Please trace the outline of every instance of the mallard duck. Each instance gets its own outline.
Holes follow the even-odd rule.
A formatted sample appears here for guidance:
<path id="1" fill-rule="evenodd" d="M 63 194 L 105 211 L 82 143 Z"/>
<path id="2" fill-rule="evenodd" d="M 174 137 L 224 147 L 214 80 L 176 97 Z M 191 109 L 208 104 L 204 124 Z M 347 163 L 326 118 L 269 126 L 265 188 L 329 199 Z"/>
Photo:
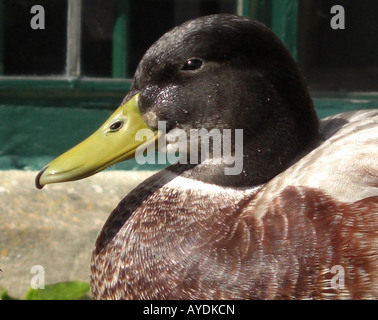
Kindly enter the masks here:
<path id="1" fill-rule="evenodd" d="M 378 297 L 378 110 L 359 111 L 336 115 L 319 121 L 305 82 L 295 62 L 281 41 L 264 24 L 239 16 L 222 14 L 197 18 L 172 29 L 149 48 L 137 68 L 131 89 L 118 109 L 92 136 L 50 163 L 36 176 L 36 187 L 41 188 L 46 184 L 80 179 L 98 172 L 113 164 L 134 157 L 139 147 L 148 152 L 150 145 L 155 150 L 163 134 L 158 125 L 163 122 L 168 136 L 178 130 L 190 136 L 196 129 L 242 131 L 242 141 L 233 136 L 232 145 L 242 144 L 242 169 L 237 172 L 226 174 L 233 164 L 215 149 L 215 138 L 210 139 L 208 157 L 198 157 L 197 163 L 190 162 L 189 154 L 198 153 L 203 140 L 198 140 L 197 145 L 183 141 L 188 148 L 181 159 L 141 183 L 122 200 L 108 218 L 97 240 L 91 262 L 91 288 L 94 299 L 373 299 Z M 177 150 L 178 140 L 170 139 L 164 151 Z M 136 137 L 142 131 L 151 132 L 142 139 Z M 236 164 L 236 146 L 232 154 Z"/>

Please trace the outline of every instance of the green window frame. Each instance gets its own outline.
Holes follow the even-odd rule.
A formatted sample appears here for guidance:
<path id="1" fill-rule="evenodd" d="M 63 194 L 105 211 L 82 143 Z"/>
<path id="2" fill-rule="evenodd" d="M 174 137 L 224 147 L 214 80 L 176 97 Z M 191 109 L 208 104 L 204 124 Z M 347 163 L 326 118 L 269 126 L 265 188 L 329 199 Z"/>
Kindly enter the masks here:
<path id="1" fill-rule="evenodd" d="M 128 48 L 128 18 L 130 0 L 118 0 L 118 13 L 113 30 L 112 67 L 112 78 L 96 78 L 84 77 L 80 72 L 80 44 L 81 0 L 68 0 L 68 8 L 66 67 L 64 76 L 21 77 L 1 75 L 2 67 L 2 53 L 0 49 L 0 169 L 40 169 L 47 161 L 84 138 L 100 124 L 112 110 L 116 108 L 130 87 L 132 75 L 127 74 Z M 237 14 L 260 20 L 270 27 L 282 40 L 296 59 L 297 57 L 297 34 L 298 0 L 235 0 Z M 311 92 L 319 117 L 360 108 L 378 108 L 378 92 Z M 125 167 L 120 164 L 119 168 L 137 168 L 132 164 Z M 0 26 L 0 48 L 2 40 L 2 31 Z M 2 0 L 0 0 L 0 16 L 2 11 Z M 69 132 L 70 136 L 64 136 L 64 131 Z M 11 136 L 14 142 L 8 143 Z"/>

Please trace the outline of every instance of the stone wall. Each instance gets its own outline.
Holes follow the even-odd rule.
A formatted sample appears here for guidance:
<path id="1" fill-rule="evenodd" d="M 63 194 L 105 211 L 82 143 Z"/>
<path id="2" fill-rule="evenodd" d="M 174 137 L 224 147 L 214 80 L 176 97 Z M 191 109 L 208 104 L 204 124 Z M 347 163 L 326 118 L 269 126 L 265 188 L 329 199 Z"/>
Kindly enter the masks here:
<path id="1" fill-rule="evenodd" d="M 46 285 L 64 281 L 79 280 L 89 281 L 89 268 L 90 258 L 96 238 L 109 214 L 122 198 L 134 187 L 153 173 L 144 171 L 106 171 L 83 180 L 46 186 L 41 190 L 37 190 L 34 185 L 34 181 L 37 171 L 0 171 L 0 270 L 0 287 L 7 289 L 10 296 L 18 298 L 22 298 L 30 286 L 30 282 L 35 274 L 31 273 L 31 268 L 36 265 L 40 265 L 44 268 Z"/>

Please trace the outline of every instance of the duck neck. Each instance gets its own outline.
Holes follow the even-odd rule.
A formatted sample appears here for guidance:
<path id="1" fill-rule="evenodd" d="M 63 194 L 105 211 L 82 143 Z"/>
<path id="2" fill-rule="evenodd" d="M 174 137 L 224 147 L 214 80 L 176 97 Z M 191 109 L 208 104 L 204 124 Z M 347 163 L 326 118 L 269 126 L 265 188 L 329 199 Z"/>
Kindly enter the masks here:
<path id="1" fill-rule="evenodd" d="M 234 156 L 234 162 L 230 164 L 229 158 L 213 160 L 211 158 L 198 164 L 176 164 L 166 168 L 172 172 L 183 177 L 192 179 L 203 182 L 225 187 L 233 187 L 238 188 L 258 186 L 267 182 L 285 170 L 320 144 L 320 140 L 316 137 L 305 145 L 294 148 L 294 143 L 285 147 L 285 144 L 276 139 L 268 143 L 266 139 L 254 139 L 248 142 L 243 145 L 243 152 L 240 157 Z"/>

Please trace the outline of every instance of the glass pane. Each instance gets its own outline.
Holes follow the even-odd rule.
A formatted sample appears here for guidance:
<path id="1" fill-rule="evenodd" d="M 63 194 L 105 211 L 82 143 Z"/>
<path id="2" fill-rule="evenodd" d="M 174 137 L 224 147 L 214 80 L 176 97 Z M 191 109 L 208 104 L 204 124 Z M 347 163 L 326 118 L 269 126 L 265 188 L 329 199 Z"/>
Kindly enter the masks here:
<path id="1" fill-rule="evenodd" d="M 82 0 L 82 35 L 81 58 L 81 63 L 82 73 L 84 76 L 99 77 L 111 77 L 112 65 L 112 44 L 113 28 L 115 23 L 116 13 L 116 0 Z"/>
<path id="2" fill-rule="evenodd" d="M 299 2 L 298 27 L 298 61 L 312 90 L 323 91 L 376 91 L 378 87 L 378 21 L 377 17 L 378 7 L 378 1 L 367 1 L 363 3 L 353 0 L 336 1 L 332 0 L 307 0 Z M 338 13 L 330 14 L 331 8 L 335 5 L 342 5 L 345 12 L 345 29 L 333 29 L 330 24 L 331 20 Z M 335 20 L 339 26 L 341 21 Z"/>
<path id="3" fill-rule="evenodd" d="M 4 0 L 2 6 L 2 13 L 3 17 L 0 21 L 2 25 L 0 29 L 3 33 L 3 49 L 3 69 L 4 75 L 54 75 L 64 73 L 65 67 L 67 5 L 65 0 L 41 0 L 37 1 L 25 0 Z M 31 14 L 31 8 L 36 4 L 41 5 L 44 9 L 44 20 L 35 18 L 35 22 L 34 26 L 42 27 L 44 21 L 44 29 L 33 29 L 31 25 L 31 20 L 37 15 L 43 15 L 43 12 L 39 10 Z"/>
<path id="4" fill-rule="evenodd" d="M 140 60 L 147 49 L 161 36 L 166 32 L 175 26 L 190 19 L 204 15 L 219 13 L 236 13 L 236 0 L 193 0 L 189 1 L 185 0 L 167 1 L 142 0 L 133 2 L 131 9 L 132 15 L 130 20 L 131 24 L 130 47 L 130 57 L 129 74 L 133 74 Z"/>
<path id="5" fill-rule="evenodd" d="M 118 77 L 117 66 L 124 69 L 125 76 L 132 77 L 141 58 L 150 45 L 169 29 L 182 22 L 201 15 L 224 12 L 235 13 L 237 0 L 158 0 L 140 0 L 136 1 L 118 0 L 83 0 L 82 35 L 82 72 L 84 76 L 99 77 Z M 123 13 L 125 18 L 125 40 L 113 43 L 113 39 L 122 33 L 117 25 Z M 116 51 L 122 51 L 119 46 L 123 46 L 127 52 L 122 56 L 117 55 Z"/>

